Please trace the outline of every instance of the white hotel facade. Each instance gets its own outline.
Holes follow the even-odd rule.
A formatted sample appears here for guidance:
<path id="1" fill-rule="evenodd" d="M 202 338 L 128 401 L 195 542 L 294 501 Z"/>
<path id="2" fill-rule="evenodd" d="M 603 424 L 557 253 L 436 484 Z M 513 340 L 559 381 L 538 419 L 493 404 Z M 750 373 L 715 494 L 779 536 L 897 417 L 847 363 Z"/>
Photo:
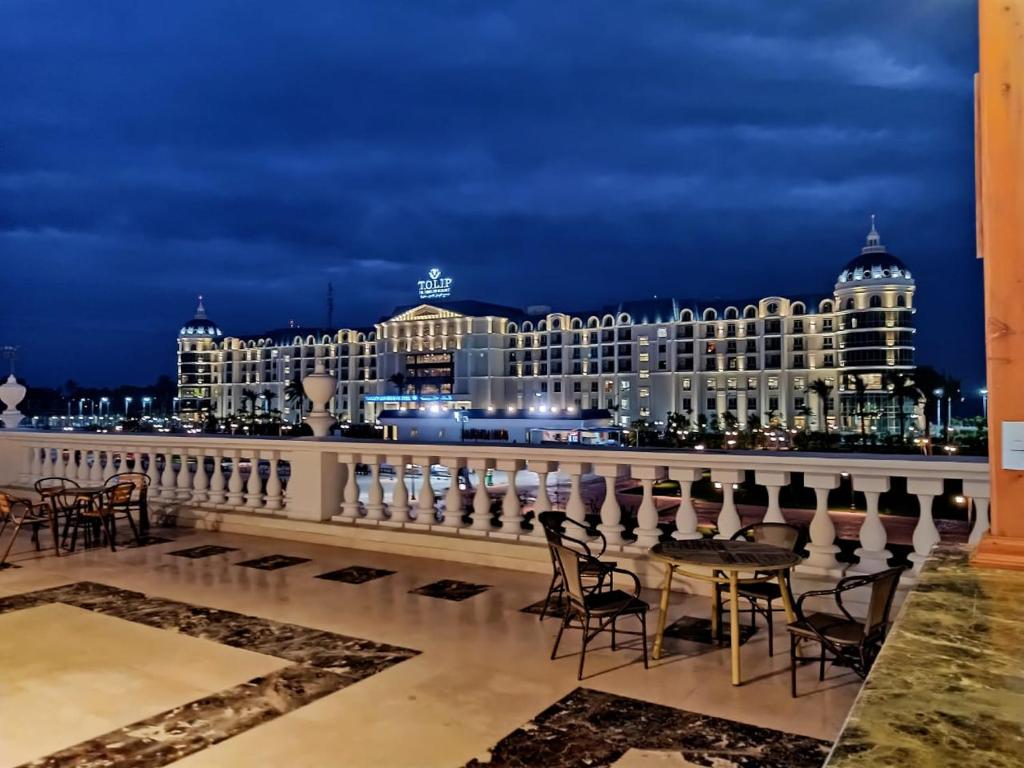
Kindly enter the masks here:
<path id="1" fill-rule="evenodd" d="M 433 407 L 480 409 L 499 414 L 546 413 L 550 418 L 605 408 L 623 425 L 639 418 L 662 423 L 670 412 L 687 413 L 694 424 L 702 413 L 710 422 L 731 413 L 742 427 L 753 414 L 765 424 L 771 417 L 800 428 L 810 408 L 810 428 L 823 429 L 820 404 L 806 387 L 819 378 L 834 387 L 829 415 L 833 428 L 860 429 L 859 408 L 848 385 L 851 373 L 861 376 L 868 386 L 868 423 L 880 433 L 897 429 L 894 408 L 885 388 L 885 373 L 914 368 L 914 280 L 903 262 L 888 253 L 873 225 L 861 252 L 840 271 L 832 292 L 814 297 L 774 295 L 732 302 L 665 299 L 626 301 L 592 311 L 566 313 L 543 307 L 520 309 L 476 301 L 454 301 L 444 297 L 452 283 L 435 270 L 420 284 L 421 302 L 398 310 L 369 328 L 287 328 L 250 336 L 224 335 L 201 306 L 178 336 L 178 383 L 181 414 L 197 416 L 209 411 L 222 418 L 245 408 L 244 390 L 272 391 L 270 406 L 282 409 L 286 420 L 298 420 L 298 409 L 284 398 L 288 383 L 312 373 L 319 360 L 338 383 L 330 408 L 341 420 L 373 423 L 383 410 Z"/>

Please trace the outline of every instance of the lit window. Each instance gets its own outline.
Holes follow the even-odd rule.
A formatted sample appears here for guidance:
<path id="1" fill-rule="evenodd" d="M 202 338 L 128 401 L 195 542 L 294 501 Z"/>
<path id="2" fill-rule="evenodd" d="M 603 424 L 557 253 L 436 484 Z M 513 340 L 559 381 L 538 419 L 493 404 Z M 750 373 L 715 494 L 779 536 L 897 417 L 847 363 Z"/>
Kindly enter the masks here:
<path id="1" fill-rule="evenodd" d="M 643 352 L 639 354 L 639 361 L 642 362 L 648 362 L 649 360 L 649 353 L 645 352 Z"/>
<path id="2" fill-rule="evenodd" d="M 778 390 L 779 386 L 779 381 L 777 376 L 768 376 L 768 390 Z"/>

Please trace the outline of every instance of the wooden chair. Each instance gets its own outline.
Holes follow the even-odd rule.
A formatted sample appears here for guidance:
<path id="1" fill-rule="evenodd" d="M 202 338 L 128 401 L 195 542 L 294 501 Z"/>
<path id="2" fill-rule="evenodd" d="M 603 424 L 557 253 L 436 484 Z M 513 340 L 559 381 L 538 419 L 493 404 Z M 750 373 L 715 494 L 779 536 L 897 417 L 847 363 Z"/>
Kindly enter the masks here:
<path id="1" fill-rule="evenodd" d="M 116 518 L 127 519 L 132 530 L 136 543 L 141 543 L 137 526 L 132 516 L 130 503 L 136 486 L 130 482 L 124 482 L 110 487 L 97 497 L 97 503 L 80 503 L 76 505 L 71 547 L 73 550 L 76 542 L 79 526 L 85 522 L 85 534 L 87 538 L 97 523 L 102 534 L 106 536 L 112 551 L 116 551 Z"/>
<path id="2" fill-rule="evenodd" d="M 144 532 L 149 529 L 148 502 L 148 491 L 151 480 L 144 472 L 135 471 L 113 474 L 105 480 L 104 485 L 111 487 L 121 483 L 131 483 L 134 487 L 134 495 L 128 507 L 137 512 L 140 530 Z"/>
<path id="3" fill-rule="evenodd" d="M 866 677 L 887 635 L 890 613 L 903 568 L 892 568 L 874 574 L 846 577 L 840 580 L 834 589 L 810 591 L 801 595 L 795 607 L 798 620 L 786 627 L 790 634 L 791 696 L 796 697 L 796 667 L 799 662 L 815 661 L 819 663 L 819 680 L 824 680 L 826 661 L 838 662 L 850 667 L 861 678 Z M 843 594 L 852 590 L 869 586 L 871 591 L 865 621 L 856 620 L 843 604 Z M 840 614 L 824 613 L 803 613 L 804 599 L 812 597 L 833 597 Z M 820 645 L 822 655 L 815 657 L 797 656 L 798 646 L 804 640 L 816 642 Z"/>
<path id="4" fill-rule="evenodd" d="M 552 566 L 552 578 L 539 619 L 545 618 L 553 599 L 557 603 L 563 601 L 565 590 L 564 580 L 553 548 L 556 544 L 581 553 L 581 572 L 583 577 L 596 579 L 596 584 L 586 586 L 586 592 L 600 590 L 607 576 L 611 587 L 611 573 L 616 567 L 616 562 L 599 560 L 607 548 L 607 541 L 600 531 L 592 531 L 601 541 L 600 550 L 595 553 L 586 539 L 571 536 L 564 532 L 563 525 L 571 527 L 574 531 L 578 530 L 582 536 L 588 535 L 592 532 L 586 525 L 570 518 L 564 513 L 552 511 L 538 513 L 536 520 L 543 528 L 548 543 Z"/>
<path id="5" fill-rule="evenodd" d="M 60 551 L 56 520 L 52 512 L 45 502 L 34 503 L 26 499 L 12 496 L 4 491 L 0 493 L 0 542 L 8 525 L 13 525 L 9 540 L 0 559 L 0 567 L 6 562 L 19 532 L 23 525 L 27 524 L 32 527 L 36 551 L 40 551 L 39 530 L 44 526 L 49 527 L 53 539 L 55 552 L 59 557 Z"/>
<path id="6" fill-rule="evenodd" d="M 782 595 L 779 583 L 774 580 L 738 585 L 738 595 L 749 602 L 751 615 L 751 629 L 756 629 L 756 617 L 759 613 L 765 618 L 767 627 L 769 656 L 773 656 L 773 614 L 784 609 L 774 607 L 774 602 L 781 599 Z M 769 523 L 750 524 L 736 532 L 730 539 L 740 541 L 744 540 L 773 545 L 795 552 L 803 546 L 804 529 L 787 523 Z M 716 610 L 718 614 L 719 633 L 724 625 L 722 620 L 725 606 L 728 601 L 724 599 L 728 589 L 728 585 L 718 584 L 715 587 Z M 788 578 L 786 582 L 789 589 Z"/>
<path id="7" fill-rule="evenodd" d="M 582 680 L 586 652 L 589 642 L 597 635 L 607 629 L 611 630 L 612 651 L 616 649 L 616 622 L 620 617 L 633 616 L 638 618 L 641 626 L 641 636 L 644 668 L 648 669 L 648 660 L 646 638 L 646 614 L 650 606 L 640 598 L 641 584 L 636 574 L 621 568 L 612 568 L 607 571 L 629 576 L 633 581 L 634 590 L 630 593 L 617 589 L 585 591 L 582 581 L 583 562 L 596 559 L 557 544 L 552 545 L 564 583 L 567 605 L 550 658 L 555 659 L 563 631 L 573 618 L 579 619 L 582 630 L 582 645 L 577 678 Z M 598 563 L 591 563 L 592 568 L 599 568 Z M 591 625 L 596 619 L 597 625 L 592 630 Z"/>

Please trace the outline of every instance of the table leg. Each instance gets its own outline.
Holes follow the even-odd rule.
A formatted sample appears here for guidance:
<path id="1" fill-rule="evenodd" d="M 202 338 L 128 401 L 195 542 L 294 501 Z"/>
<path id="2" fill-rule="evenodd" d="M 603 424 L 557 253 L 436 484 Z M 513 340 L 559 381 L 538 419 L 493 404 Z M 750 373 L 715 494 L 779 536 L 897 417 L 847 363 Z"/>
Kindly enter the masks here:
<path id="1" fill-rule="evenodd" d="M 660 659 L 661 655 L 666 618 L 673 575 L 673 568 L 671 564 L 666 564 L 666 572 L 660 599 L 660 609 L 658 622 L 652 656 L 656 660 Z"/>
<path id="2" fill-rule="evenodd" d="M 732 683 L 735 687 L 741 684 L 740 641 L 739 611 L 738 598 L 738 572 L 729 570 L 730 612 L 730 639 L 732 678 Z"/>
<path id="3" fill-rule="evenodd" d="M 787 569 L 777 573 L 777 578 L 780 588 L 782 600 L 788 623 L 792 623 L 796 621 L 796 615 L 793 606 L 789 586 L 789 579 L 790 571 Z"/>

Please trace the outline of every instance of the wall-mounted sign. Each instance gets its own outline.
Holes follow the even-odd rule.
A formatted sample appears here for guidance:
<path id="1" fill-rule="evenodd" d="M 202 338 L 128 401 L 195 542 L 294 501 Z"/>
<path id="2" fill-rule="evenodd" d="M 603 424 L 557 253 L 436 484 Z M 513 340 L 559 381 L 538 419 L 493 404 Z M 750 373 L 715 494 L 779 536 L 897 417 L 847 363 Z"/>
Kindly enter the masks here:
<path id="1" fill-rule="evenodd" d="M 434 299 L 445 298 L 450 297 L 453 278 L 442 276 L 442 271 L 438 268 L 434 267 L 429 270 L 428 275 L 428 279 L 418 281 L 419 297 L 422 299 Z"/>

